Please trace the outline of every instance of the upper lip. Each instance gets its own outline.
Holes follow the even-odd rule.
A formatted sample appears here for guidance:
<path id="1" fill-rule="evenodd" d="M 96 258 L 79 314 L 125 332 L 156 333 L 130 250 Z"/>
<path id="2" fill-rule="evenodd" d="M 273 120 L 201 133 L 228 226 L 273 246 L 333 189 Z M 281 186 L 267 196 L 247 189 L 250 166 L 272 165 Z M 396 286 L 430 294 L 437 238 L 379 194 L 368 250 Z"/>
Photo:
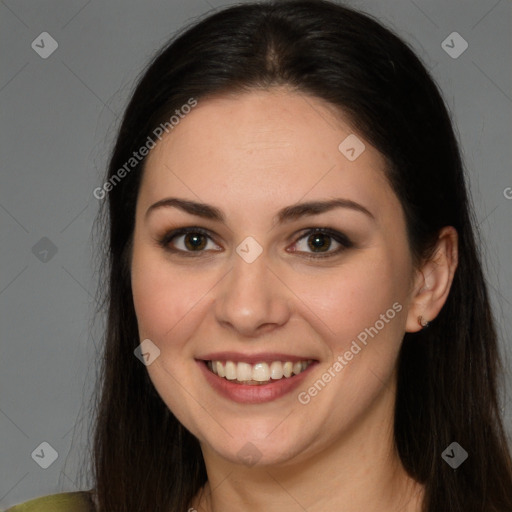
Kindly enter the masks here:
<path id="1" fill-rule="evenodd" d="M 269 352 L 263 352 L 255 354 L 244 354 L 239 352 L 229 351 L 225 351 L 221 352 L 209 353 L 196 357 L 197 360 L 211 361 L 222 361 L 245 362 L 250 364 L 254 364 L 262 362 L 270 363 L 276 361 L 286 362 L 288 361 L 293 362 L 306 361 L 310 360 L 317 361 L 314 358 L 306 356 L 301 356 L 281 353 Z"/>

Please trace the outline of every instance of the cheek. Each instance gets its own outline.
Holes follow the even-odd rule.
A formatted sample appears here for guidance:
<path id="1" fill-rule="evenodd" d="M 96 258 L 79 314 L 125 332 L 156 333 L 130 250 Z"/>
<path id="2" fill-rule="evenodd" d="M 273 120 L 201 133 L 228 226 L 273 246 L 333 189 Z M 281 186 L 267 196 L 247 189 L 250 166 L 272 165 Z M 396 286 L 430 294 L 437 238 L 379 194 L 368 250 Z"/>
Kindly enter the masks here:
<path id="1" fill-rule="evenodd" d="M 190 277 L 183 271 L 172 271 L 170 266 L 158 252 L 143 246 L 139 247 L 135 241 L 131 269 L 132 291 L 140 339 L 149 339 L 160 349 L 160 355 L 147 369 L 151 381 L 164 402 L 183 424 L 193 425 L 195 416 L 200 416 L 200 412 L 191 410 L 186 389 L 193 388 L 187 380 L 192 368 L 182 364 L 184 357 L 191 366 L 194 362 L 188 357 L 186 341 L 193 335 L 195 319 L 194 315 L 199 309 L 198 304 L 208 288 Z"/>
<path id="2" fill-rule="evenodd" d="M 382 327 L 382 322 L 391 318 L 390 322 L 385 322 L 385 329 L 380 330 L 399 332 L 402 327 L 402 315 L 397 314 L 397 309 L 404 309 L 397 306 L 393 309 L 393 304 L 398 303 L 403 306 L 406 295 L 405 263 L 393 259 L 394 255 L 385 256 L 382 251 L 370 251 L 364 257 L 358 256 L 345 266 L 340 267 L 335 276 L 331 274 L 309 283 L 309 287 L 303 287 L 300 293 L 307 298 L 307 303 L 324 323 L 325 338 L 330 340 L 331 349 L 338 352 L 344 350 L 359 333 L 379 322 L 377 327 Z M 379 321 L 381 314 L 385 316 L 384 320 Z M 391 324 L 395 324 L 391 330 Z"/>
<path id="3" fill-rule="evenodd" d="M 336 430 L 364 412 L 385 389 L 393 372 L 404 332 L 407 290 L 407 262 L 404 256 L 400 261 L 391 249 L 388 253 L 381 249 L 367 252 L 364 258 L 360 255 L 345 266 L 339 268 L 336 274 L 309 283 L 308 292 L 305 287 L 301 289 L 308 307 L 323 321 L 315 323 L 330 354 L 318 373 L 318 377 L 328 383 L 325 387 L 317 381 L 308 383 L 310 387 L 302 389 L 301 404 L 310 400 L 316 413 L 326 415 L 325 428 Z"/>
<path id="4" fill-rule="evenodd" d="M 136 246 L 133 255 L 131 272 L 133 299 L 141 338 L 148 338 L 162 348 L 170 349 L 170 340 L 174 340 L 173 346 L 177 344 L 179 340 L 187 337 L 187 321 L 183 321 L 194 308 L 204 294 L 203 286 L 192 279 L 184 272 L 171 271 L 171 266 L 165 262 L 164 258 L 155 251 L 143 248 L 139 250 Z"/>

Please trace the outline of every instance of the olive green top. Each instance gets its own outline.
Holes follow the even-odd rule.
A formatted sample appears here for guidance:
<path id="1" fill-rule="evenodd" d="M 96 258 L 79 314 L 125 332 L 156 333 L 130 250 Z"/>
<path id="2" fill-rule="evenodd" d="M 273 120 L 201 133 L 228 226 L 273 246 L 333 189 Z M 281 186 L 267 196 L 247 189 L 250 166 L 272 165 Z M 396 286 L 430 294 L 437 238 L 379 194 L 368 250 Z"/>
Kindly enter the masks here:
<path id="1" fill-rule="evenodd" d="M 16 505 L 8 509 L 4 512 L 95 512 L 95 508 L 89 491 L 80 491 L 78 492 L 68 492 L 44 496 Z"/>

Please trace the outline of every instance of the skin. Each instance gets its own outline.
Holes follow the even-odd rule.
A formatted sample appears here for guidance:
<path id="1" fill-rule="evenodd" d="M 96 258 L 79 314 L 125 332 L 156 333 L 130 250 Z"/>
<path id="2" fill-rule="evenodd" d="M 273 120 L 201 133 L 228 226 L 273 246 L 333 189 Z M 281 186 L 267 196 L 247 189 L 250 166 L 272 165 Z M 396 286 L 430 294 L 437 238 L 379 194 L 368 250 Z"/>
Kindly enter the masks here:
<path id="1" fill-rule="evenodd" d="M 385 178 L 383 156 L 351 127 L 348 119 L 322 100 L 278 88 L 198 101 L 198 105 L 149 153 L 137 202 L 131 274 L 134 300 L 141 340 L 149 338 L 161 353 L 147 369 L 158 393 L 183 425 L 200 440 L 209 481 L 190 505 L 199 510 L 231 512 L 236 510 L 303 511 L 420 511 L 423 488 L 405 473 L 393 444 L 393 416 L 396 387 L 396 361 L 404 333 L 421 330 L 417 317 L 432 321 L 446 300 L 457 263 L 457 234 L 451 226 L 442 229 L 433 258 L 414 269 L 401 204 Z M 207 352 L 226 350 L 251 354 L 270 351 L 303 356 L 319 361 L 301 388 L 267 404 L 241 404 L 219 396 L 205 380 L 194 358 Z M 304 406 L 297 399 L 298 392 L 308 390 L 365 329 L 375 324 L 396 302 L 403 307 L 331 381 Z M 167 252 L 158 242 L 170 229 L 195 225 L 210 231 L 199 258 Z M 345 198 L 364 206 L 373 217 L 349 208 L 340 208 L 278 224 L 275 217 L 280 209 L 300 202 Z M 309 259 L 305 256 L 318 254 L 305 230 L 324 227 L 344 233 L 355 244 L 332 257 Z M 225 222 L 204 219 L 172 207 L 156 208 L 146 213 L 151 205 L 170 196 L 205 203 L 223 210 Z M 355 161 L 350 161 L 337 149 L 341 141 L 354 132 L 367 148 Z M 235 250 L 248 235 L 254 238 L 264 251 L 249 264 Z M 257 447 L 259 460 L 248 467 L 238 453 L 248 442 Z M 183 235 L 168 245 L 192 253 Z M 332 237 L 323 242 L 332 255 L 341 246 Z"/>

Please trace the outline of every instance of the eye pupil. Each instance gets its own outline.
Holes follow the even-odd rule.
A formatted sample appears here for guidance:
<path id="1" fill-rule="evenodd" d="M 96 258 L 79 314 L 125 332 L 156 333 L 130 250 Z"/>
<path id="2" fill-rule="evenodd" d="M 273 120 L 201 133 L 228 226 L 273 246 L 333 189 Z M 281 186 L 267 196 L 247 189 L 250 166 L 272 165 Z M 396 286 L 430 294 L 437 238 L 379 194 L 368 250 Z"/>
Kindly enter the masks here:
<path id="1" fill-rule="evenodd" d="M 204 248 L 206 244 L 204 235 L 196 233 L 189 233 L 187 234 L 186 234 L 184 239 L 186 247 L 189 249 L 193 250 L 202 249 Z M 188 243 L 191 242 L 191 244 Z"/>
<path id="2" fill-rule="evenodd" d="M 309 243 L 308 245 L 309 245 L 311 249 L 321 249 L 321 252 L 325 251 L 329 249 L 331 244 L 330 237 L 330 236 L 321 233 L 317 233 L 310 236 L 308 240 L 314 240 L 313 244 Z M 327 244 L 324 243 L 327 241 Z"/>

